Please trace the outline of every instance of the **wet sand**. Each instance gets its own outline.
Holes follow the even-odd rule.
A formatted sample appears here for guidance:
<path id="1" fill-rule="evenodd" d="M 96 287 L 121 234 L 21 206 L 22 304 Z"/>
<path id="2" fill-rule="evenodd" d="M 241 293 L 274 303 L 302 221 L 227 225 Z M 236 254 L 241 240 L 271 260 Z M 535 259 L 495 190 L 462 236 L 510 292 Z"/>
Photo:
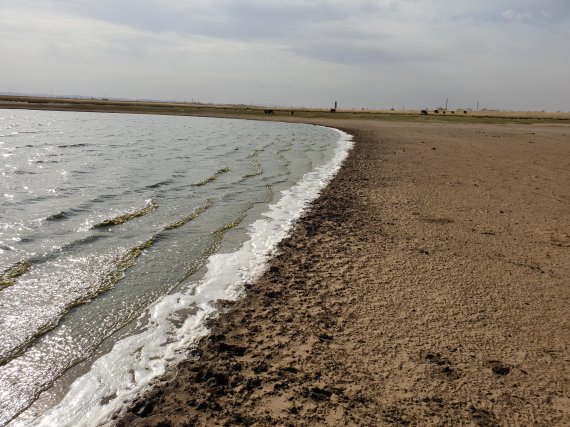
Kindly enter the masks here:
<path id="1" fill-rule="evenodd" d="M 181 364 L 117 417 L 117 426 L 284 425 L 376 426 L 381 425 L 570 425 L 570 125 L 492 125 L 319 120 L 323 124 L 338 127 L 354 135 L 357 143 L 342 169 L 280 247 L 263 278 L 247 286 L 247 297 L 227 307 L 227 311 L 211 323 L 212 333 L 192 350 L 193 357 Z"/>

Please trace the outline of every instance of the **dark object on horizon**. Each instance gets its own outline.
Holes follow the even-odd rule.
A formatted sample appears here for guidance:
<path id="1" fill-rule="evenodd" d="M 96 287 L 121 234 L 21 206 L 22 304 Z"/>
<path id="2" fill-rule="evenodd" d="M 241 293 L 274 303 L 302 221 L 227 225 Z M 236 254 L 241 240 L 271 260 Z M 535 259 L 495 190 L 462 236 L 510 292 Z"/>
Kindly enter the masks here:
<path id="1" fill-rule="evenodd" d="M 445 115 L 446 114 L 446 110 L 443 110 L 443 114 Z"/>
<path id="2" fill-rule="evenodd" d="M 464 114 L 467 114 L 467 110 L 464 110 Z"/>
<path id="3" fill-rule="evenodd" d="M 294 111 L 292 109 L 291 111 L 291 115 L 294 115 Z"/>
<path id="4" fill-rule="evenodd" d="M 270 109 L 265 109 L 264 112 L 264 114 L 269 115 L 270 115 L 274 114 L 274 110 Z"/>
<path id="5" fill-rule="evenodd" d="M 451 111 L 451 114 L 454 115 L 455 115 L 455 111 Z"/>
<path id="6" fill-rule="evenodd" d="M 439 114 L 439 110 L 435 109 L 437 110 L 434 110 L 435 115 L 436 114 Z"/>
<path id="7" fill-rule="evenodd" d="M 428 113 L 427 109 L 423 109 L 425 110 L 421 110 L 421 115 L 428 115 Z"/>
<path id="8" fill-rule="evenodd" d="M 334 108 L 332 108 L 331 107 L 330 112 L 333 113 L 337 111 L 337 101 L 335 101 L 334 106 Z"/>

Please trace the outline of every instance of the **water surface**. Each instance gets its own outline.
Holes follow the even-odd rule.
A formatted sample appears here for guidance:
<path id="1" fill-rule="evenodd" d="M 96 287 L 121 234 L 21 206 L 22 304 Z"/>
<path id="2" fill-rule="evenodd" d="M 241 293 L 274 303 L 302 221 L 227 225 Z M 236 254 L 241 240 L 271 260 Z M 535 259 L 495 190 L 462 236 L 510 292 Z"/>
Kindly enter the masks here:
<path id="1" fill-rule="evenodd" d="M 182 354 L 183 341 L 195 339 L 203 329 L 202 321 L 210 309 L 205 306 L 213 299 L 227 297 L 227 290 L 240 279 L 235 273 L 256 267 L 296 216 L 324 183 L 333 168 L 338 165 L 347 146 L 339 146 L 340 134 L 335 130 L 305 125 L 205 118 L 112 114 L 0 110 L 0 399 L 0 426 L 5 424 L 33 404 L 11 424 L 24 426 L 62 399 L 76 378 L 100 368 L 107 373 L 92 377 L 94 383 L 105 383 L 91 394 L 103 398 L 102 406 L 139 387 Z M 63 422 L 59 417 L 37 422 Z M 81 386 L 84 391 L 90 389 L 89 381 Z M 115 384 L 112 377 L 127 379 Z M 116 366 L 118 373 L 108 375 Z M 236 270 L 228 273 L 233 262 Z"/>

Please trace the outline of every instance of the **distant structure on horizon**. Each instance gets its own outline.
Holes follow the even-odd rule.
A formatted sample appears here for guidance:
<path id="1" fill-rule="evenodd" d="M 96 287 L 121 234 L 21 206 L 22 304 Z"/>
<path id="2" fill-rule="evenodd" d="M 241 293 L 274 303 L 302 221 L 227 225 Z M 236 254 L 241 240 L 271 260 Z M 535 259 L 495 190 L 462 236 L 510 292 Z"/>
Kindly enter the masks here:
<path id="1" fill-rule="evenodd" d="M 337 101 L 335 101 L 334 104 L 334 108 L 331 108 L 330 111 L 332 113 L 337 111 Z"/>

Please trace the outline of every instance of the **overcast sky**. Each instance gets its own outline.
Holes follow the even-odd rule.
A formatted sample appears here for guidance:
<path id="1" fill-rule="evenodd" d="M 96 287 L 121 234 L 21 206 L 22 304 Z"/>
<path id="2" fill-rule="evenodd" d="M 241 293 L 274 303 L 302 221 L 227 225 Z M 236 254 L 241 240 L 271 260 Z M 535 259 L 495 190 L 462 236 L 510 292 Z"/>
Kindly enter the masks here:
<path id="1" fill-rule="evenodd" d="M 474 107 L 479 100 L 482 107 L 503 109 L 570 111 L 570 0 L 239 0 L 0 0 L 0 92 L 46 93 L 135 98 L 191 100 L 206 102 L 329 107 L 338 99 L 339 108 L 432 108 L 444 105 L 448 96 L 450 109 Z"/>

